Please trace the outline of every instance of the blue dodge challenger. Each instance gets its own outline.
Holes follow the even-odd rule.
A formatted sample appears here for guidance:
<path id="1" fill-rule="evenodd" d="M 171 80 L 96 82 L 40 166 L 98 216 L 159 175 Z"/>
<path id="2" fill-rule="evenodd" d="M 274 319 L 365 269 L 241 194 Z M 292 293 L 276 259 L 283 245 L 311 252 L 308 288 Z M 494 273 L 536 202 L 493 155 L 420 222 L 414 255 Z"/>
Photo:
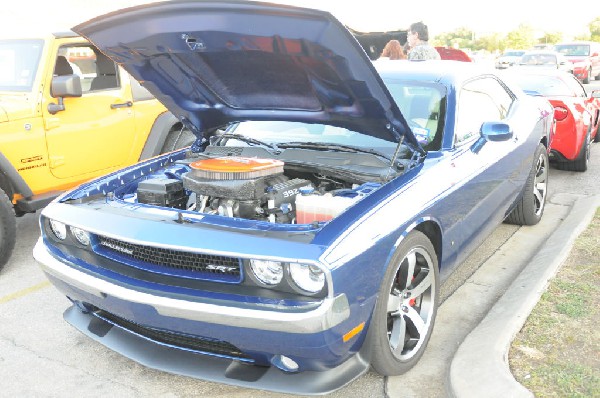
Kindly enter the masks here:
<path id="1" fill-rule="evenodd" d="M 180 119 L 185 127 L 175 139 L 193 136 L 192 146 L 160 156 L 87 183 L 59 197 L 41 212 L 41 235 L 33 254 L 50 281 L 73 303 L 63 317 L 90 338 L 146 366 L 188 376 L 254 388 L 305 394 L 332 392 L 372 368 L 383 375 L 398 375 L 410 369 L 421 357 L 432 334 L 441 285 L 458 265 L 503 221 L 532 226 L 542 218 L 547 192 L 548 144 L 553 128 L 553 111 L 547 101 L 525 95 L 517 86 L 476 65 L 450 61 L 371 61 L 349 31 L 329 13 L 315 10 L 242 1 L 194 2 L 172 1 L 135 7 L 99 17 L 73 28 L 133 75 Z M 80 77 L 73 75 L 62 78 L 60 92 L 66 92 Z M 69 108 L 69 96 L 61 99 Z"/>

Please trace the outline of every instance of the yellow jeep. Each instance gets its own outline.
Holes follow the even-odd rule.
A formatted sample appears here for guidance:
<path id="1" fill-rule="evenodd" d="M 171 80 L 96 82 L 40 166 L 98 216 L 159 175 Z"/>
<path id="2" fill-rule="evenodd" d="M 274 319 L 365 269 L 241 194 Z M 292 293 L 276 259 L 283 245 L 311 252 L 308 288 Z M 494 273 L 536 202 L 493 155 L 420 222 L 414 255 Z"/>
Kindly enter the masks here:
<path id="1" fill-rule="evenodd" d="M 16 217 L 40 209 L 63 191 L 87 180 L 150 157 L 191 144 L 194 138 L 171 113 L 134 79 L 90 43 L 71 32 L 36 38 L 0 39 L 0 268 L 7 262 L 15 243 Z"/>

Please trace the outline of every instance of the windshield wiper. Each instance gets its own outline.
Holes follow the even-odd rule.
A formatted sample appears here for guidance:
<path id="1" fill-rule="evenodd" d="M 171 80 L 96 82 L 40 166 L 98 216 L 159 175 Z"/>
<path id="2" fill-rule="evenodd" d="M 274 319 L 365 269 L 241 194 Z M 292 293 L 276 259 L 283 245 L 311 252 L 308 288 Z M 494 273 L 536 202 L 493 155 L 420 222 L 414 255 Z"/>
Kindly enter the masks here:
<path id="1" fill-rule="evenodd" d="M 274 144 L 269 143 L 240 134 L 228 133 L 224 133 L 214 137 L 217 139 L 211 145 L 216 145 L 220 144 L 223 139 L 233 139 L 241 141 L 249 144 L 258 145 L 262 146 L 267 147 L 277 152 L 281 152 L 278 146 Z"/>
<path id="2" fill-rule="evenodd" d="M 306 149 L 327 150 L 354 153 L 366 153 L 378 156 L 383 158 L 391 162 L 391 158 L 383 153 L 372 149 L 365 149 L 343 144 L 337 144 L 314 142 L 287 142 L 285 143 L 280 143 L 278 148 L 302 148 Z"/>

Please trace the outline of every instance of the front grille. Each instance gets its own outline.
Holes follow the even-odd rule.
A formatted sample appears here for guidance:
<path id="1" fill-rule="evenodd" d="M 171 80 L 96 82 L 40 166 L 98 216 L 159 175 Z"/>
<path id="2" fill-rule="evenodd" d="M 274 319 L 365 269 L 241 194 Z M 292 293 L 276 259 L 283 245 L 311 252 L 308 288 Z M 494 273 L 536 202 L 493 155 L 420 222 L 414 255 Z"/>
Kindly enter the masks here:
<path id="1" fill-rule="evenodd" d="M 160 344 L 205 354 L 212 354 L 231 358 L 247 362 L 253 362 L 253 360 L 232 344 L 224 341 L 193 336 L 146 327 L 120 317 L 111 313 L 102 310 L 98 310 L 91 313 L 95 316 L 105 321 Z"/>
<path id="2" fill-rule="evenodd" d="M 207 273 L 221 277 L 234 277 L 239 279 L 240 275 L 240 265 L 241 261 L 239 258 L 188 252 L 162 248 L 130 243 L 102 236 L 98 236 L 98 242 L 102 249 L 111 253 L 115 256 L 118 256 L 121 260 L 125 259 L 132 265 L 139 263 L 151 264 L 190 273 Z"/>

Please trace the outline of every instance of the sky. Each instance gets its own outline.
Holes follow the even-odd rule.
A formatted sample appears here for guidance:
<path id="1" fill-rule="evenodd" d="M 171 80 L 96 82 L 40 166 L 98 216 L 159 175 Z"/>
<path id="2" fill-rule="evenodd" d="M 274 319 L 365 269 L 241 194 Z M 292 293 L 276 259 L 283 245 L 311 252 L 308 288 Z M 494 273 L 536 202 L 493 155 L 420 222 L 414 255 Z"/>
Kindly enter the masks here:
<path id="1" fill-rule="evenodd" d="M 406 29 L 412 22 L 422 21 L 429 26 L 430 36 L 451 31 L 464 26 L 478 34 L 483 35 L 495 32 L 505 33 L 515 29 L 522 23 L 529 24 L 540 37 L 545 32 L 554 32 L 561 31 L 565 40 L 587 32 L 587 25 L 595 18 L 600 16 L 600 2 L 596 0 L 578 0 L 573 7 L 551 5 L 547 0 L 504 0 L 500 1 L 444 0 L 415 1 L 411 2 L 396 0 L 371 0 L 360 2 L 321 0 L 272 0 L 275 2 L 323 9 L 332 13 L 346 25 L 358 31 L 382 31 Z M 0 35 L 12 30 L 53 31 L 64 31 L 79 23 L 104 13 L 133 5 L 150 2 L 153 0 L 55 0 L 42 2 L 38 0 L 4 1 L 0 18 Z"/>

